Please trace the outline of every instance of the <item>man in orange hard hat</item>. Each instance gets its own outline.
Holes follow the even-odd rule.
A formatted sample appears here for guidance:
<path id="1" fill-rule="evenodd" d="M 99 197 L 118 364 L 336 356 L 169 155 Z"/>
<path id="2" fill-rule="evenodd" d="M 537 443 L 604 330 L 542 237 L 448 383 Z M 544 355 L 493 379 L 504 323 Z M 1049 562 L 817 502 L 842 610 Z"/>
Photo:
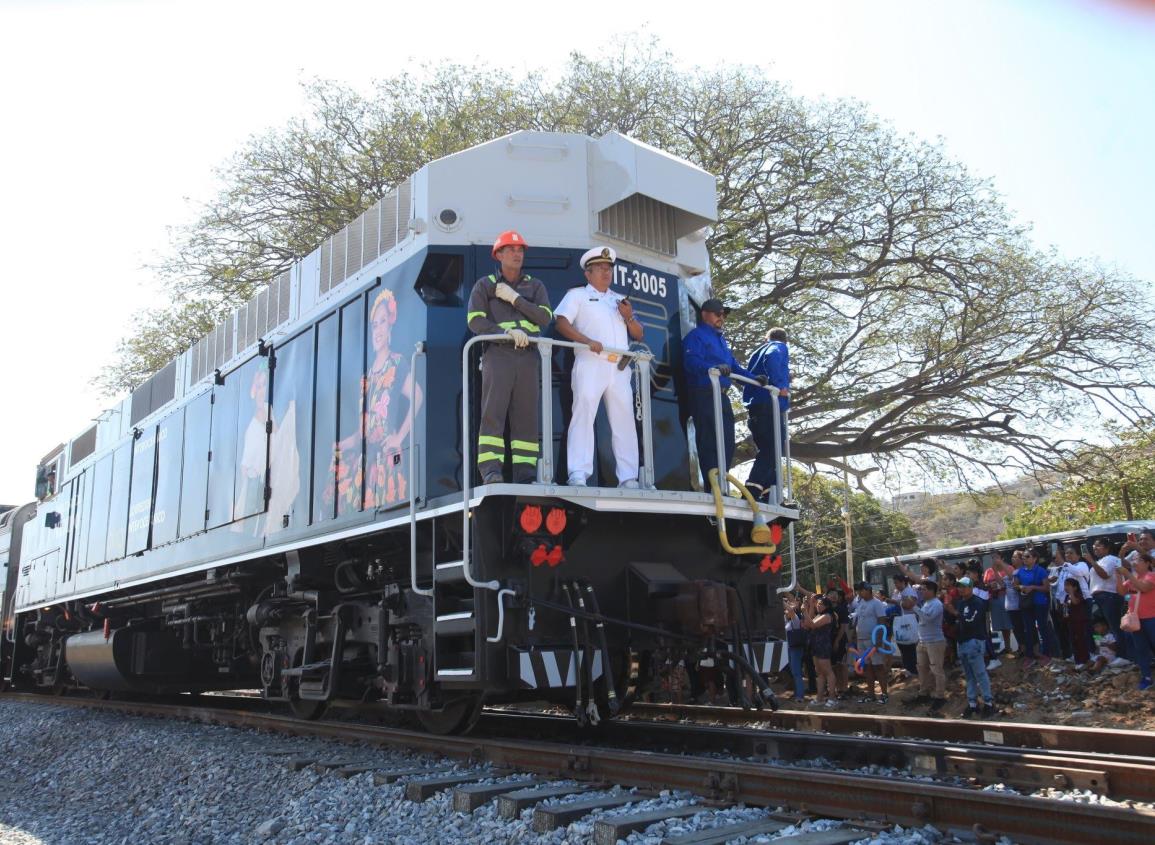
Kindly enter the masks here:
<path id="1" fill-rule="evenodd" d="M 513 483 L 529 483 L 535 480 L 539 453 L 538 410 L 540 391 L 539 355 L 530 340 L 548 326 L 553 316 L 545 287 L 541 281 L 521 272 L 527 245 L 519 233 L 511 230 L 500 233 L 490 253 L 499 264 L 499 272 L 480 278 L 472 288 L 467 311 L 467 325 L 474 334 L 507 334 L 513 342 L 489 344 L 482 358 L 482 402 L 477 451 L 477 465 L 483 483 L 500 483 L 507 447 L 503 435 L 507 417 L 510 429 L 510 449 Z"/>

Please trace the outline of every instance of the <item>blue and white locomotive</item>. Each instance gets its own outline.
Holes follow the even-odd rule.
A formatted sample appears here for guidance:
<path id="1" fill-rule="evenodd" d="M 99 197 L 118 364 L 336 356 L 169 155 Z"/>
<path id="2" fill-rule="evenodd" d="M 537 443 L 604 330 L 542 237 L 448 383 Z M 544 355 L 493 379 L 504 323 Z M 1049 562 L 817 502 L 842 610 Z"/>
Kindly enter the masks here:
<path id="1" fill-rule="evenodd" d="M 782 665 L 780 585 L 788 579 L 777 547 L 797 514 L 795 508 L 725 496 L 698 478 L 679 379 L 681 338 L 696 323 L 692 294 L 706 295 L 705 230 L 716 218 L 715 178 L 700 169 L 626 137 L 519 132 L 427 164 L 80 434 L 40 462 L 36 503 L 6 512 L 0 545 L 6 566 L 2 671 L 8 684 L 36 688 L 161 693 L 256 687 L 311 718 L 333 700 L 369 701 L 415 714 L 430 731 L 465 731 L 486 701 L 550 700 L 571 706 L 581 721 L 608 716 L 677 666 L 718 665 L 737 700 L 771 700 L 762 677 Z M 620 256 L 613 285 L 629 295 L 644 329 L 645 348 L 631 350 L 642 469 L 639 490 L 612 486 L 609 427 L 599 417 L 594 477 L 582 488 L 564 484 L 573 349 L 554 334 L 536 340 L 541 364 L 540 455 L 535 484 L 480 483 L 476 470 L 480 354 L 491 340 L 475 339 L 466 328 L 466 298 L 474 280 L 495 270 L 489 249 L 496 232 L 513 228 L 530 244 L 523 269 L 545 283 L 553 304 L 582 280 L 577 258 L 593 244 L 611 245 Z"/>

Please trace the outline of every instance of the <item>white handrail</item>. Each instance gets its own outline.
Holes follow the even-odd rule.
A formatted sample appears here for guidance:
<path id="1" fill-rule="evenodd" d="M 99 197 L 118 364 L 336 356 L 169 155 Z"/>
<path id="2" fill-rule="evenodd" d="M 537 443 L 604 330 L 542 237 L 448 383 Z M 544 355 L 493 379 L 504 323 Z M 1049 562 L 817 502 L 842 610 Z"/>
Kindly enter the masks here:
<path id="1" fill-rule="evenodd" d="M 479 589 L 500 590 L 500 584 L 497 580 L 484 582 L 474 579 L 470 564 L 470 502 L 472 483 L 470 408 L 470 378 L 469 355 L 475 345 L 482 342 L 512 343 L 512 338 L 505 334 L 475 335 L 464 344 L 462 352 L 462 474 L 463 520 L 462 552 L 464 577 L 469 585 Z M 540 483 L 553 484 L 552 453 L 552 373 L 549 365 L 553 347 L 566 347 L 576 349 L 587 349 L 588 344 L 542 337 L 530 337 L 528 342 L 538 345 L 541 356 L 542 390 L 541 388 L 543 457 L 548 453 L 548 460 L 538 459 L 538 479 Z M 643 462 L 649 478 L 653 476 L 652 436 L 646 436 L 651 426 L 648 397 L 649 384 L 648 379 L 637 388 L 646 392 L 643 402 Z M 604 347 L 603 352 L 643 361 L 642 369 L 648 376 L 648 366 L 654 355 L 647 350 L 635 351 Z"/>

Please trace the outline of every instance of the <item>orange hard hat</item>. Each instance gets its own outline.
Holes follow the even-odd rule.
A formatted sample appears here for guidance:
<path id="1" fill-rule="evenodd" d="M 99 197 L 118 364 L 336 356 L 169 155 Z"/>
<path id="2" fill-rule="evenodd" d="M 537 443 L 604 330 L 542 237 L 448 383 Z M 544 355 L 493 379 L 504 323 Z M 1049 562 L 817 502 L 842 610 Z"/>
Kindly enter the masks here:
<path id="1" fill-rule="evenodd" d="M 491 254 L 493 258 L 497 258 L 497 252 L 504 247 L 509 246 L 518 246 L 527 247 L 525 240 L 519 233 L 513 230 L 508 230 L 500 234 L 495 241 L 492 250 Z"/>

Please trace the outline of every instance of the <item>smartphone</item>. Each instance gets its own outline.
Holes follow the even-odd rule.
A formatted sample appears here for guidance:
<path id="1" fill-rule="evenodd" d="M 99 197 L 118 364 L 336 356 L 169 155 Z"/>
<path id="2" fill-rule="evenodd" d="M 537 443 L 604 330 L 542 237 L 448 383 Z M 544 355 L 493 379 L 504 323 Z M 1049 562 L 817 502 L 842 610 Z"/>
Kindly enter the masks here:
<path id="1" fill-rule="evenodd" d="M 1085 556 L 1089 555 L 1089 550 L 1087 545 L 1084 543 L 1079 546 L 1081 554 Z"/>

